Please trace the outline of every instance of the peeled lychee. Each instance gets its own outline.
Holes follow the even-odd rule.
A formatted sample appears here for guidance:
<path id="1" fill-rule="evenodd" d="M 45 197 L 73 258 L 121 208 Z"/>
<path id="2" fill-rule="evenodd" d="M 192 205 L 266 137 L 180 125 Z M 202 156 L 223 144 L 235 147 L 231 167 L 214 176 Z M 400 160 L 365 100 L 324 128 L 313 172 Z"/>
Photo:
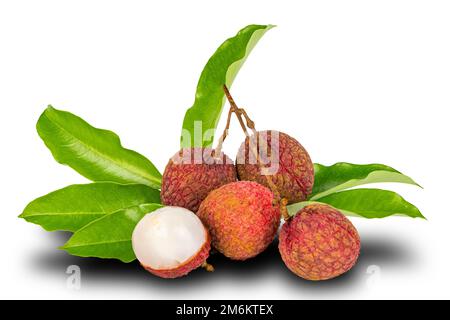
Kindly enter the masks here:
<path id="1" fill-rule="evenodd" d="M 355 264 L 360 252 L 360 239 L 357 231 L 350 221 L 341 213 L 337 210 L 327 205 L 317 204 L 313 204 L 305 207 L 283 225 L 279 237 L 279 248 L 281 256 L 285 264 L 292 272 L 301 277 L 308 280 L 324 280 L 336 277 L 348 271 Z"/>
<path id="2" fill-rule="evenodd" d="M 252 136 L 243 142 L 238 152 L 236 163 L 238 176 L 239 180 L 243 180 L 254 181 L 269 187 L 266 175 L 269 175 L 277 189 L 281 198 L 286 198 L 289 204 L 305 200 L 312 191 L 314 180 L 314 166 L 307 152 L 297 140 L 284 133 L 276 131 L 261 131 L 257 133 L 257 137 Z M 259 155 L 260 165 L 258 162 L 253 151 L 257 151 Z"/>
<path id="3" fill-rule="evenodd" d="M 280 211 L 279 207 L 273 205 L 273 193 L 267 188 L 255 182 L 244 181 L 240 181 L 225 185 L 211 192 L 202 203 L 197 214 L 211 234 L 212 244 L 219 252 L 232 259 L 239 260 L 244 260 L 255 256 L 262 252 L 273 241 L 280 223 Z"/>
<path id="4" fill-rule="evenodd" d="M 162 278 L 174 278 L 182 276 L 199 267 L 206 264 L 206 260 L 209 255 L 210 247 L 210 240 L 209 233 L 200 220 L 194 213 L 184 208 L 178 207 L 164 207 L 146 215 L 139 221 L 134 230 L 132 236 L 132 244 L 135 255 L 143 267 L 148 271 Z"/>
<path id="5" fill-rule="evenodd" d="M 225 184 L 236 181 L 236 172 L 235 167 L 231 159 L 222 153 L 216 157 L 212 148 L 185 148 L 176 153 L 170 160 L 167 165 L 163 174 L 161 190 L 161 202 L 166 205 L 184 207 L 196 213 L 201 203 L 212 190 L 216 189 Z"/>

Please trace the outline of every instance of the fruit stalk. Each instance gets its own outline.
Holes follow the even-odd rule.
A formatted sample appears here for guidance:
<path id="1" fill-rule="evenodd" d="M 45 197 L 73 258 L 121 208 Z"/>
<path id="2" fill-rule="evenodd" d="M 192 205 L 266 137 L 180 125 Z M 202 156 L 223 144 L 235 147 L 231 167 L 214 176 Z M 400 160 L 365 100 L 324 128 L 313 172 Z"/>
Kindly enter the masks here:
<path id="1" fill-rule="evenodd" d="M 208 272 L 213 272 L 215 270 L 214 266 L 210 264 L 205 261 L 201 266 L 203 268 Z"/>
<path id="2" fill-rule="evenodd" d="M 250 148 L 253 154 L 257 161 L 258 166 L 261 168 L 261 162 L 258 150 L 257 149 L 254 144 L 251 143 L 250 136 L 248 132 L 247 127 L 251 130 L 256 140 L 258 136 L 255 126 L 254 121 L 251 120 L 247 113 L 243 108 L 239 108 L 235 102 L 228 89 L 226 85 L 224 85 L 223 88 L 226 96 L 230 104 L 230 112 L 234 113 L 236 116 L 246 137 L 248 137 L 250 142 Z M 274 204 L 279 205 L 284 219 L 287 220 L 289 216 L 286 207 L 287 203 L 287 199 L 281 199 L 280 194 L 276 186 L 269 175 L 265 175 L 265 178 L 270 188 L 274 195 Z M 245 118 L 246 126 L 244 122 L 243 117 Z"/>
<path id="3" fill-rule="evenodd" d="M 232 103 L 230 102 L 230 107 L 228 113 L 226 124 L 225 128 L 220 138 L 219 139 L 218 144 L 215 149 L 215 154 L 220 154 L 224 142 L 227 136 L 228 136 L 229 128 L 231 121 L 231 117 L 233 113 L 235 113 L 242 129 L 248 138 L 248 136 L 249 136 L 246 130 L 245 124 L 239 116 L 238 117 L 239 109 L 234 102 L 234 101 L 230 94 L 225 84 L 224 86 L 225 93 L 227 96 L 228 100 L 233 102 Z"/>
<path id="4" fill-rule="evenodd" d="M 215 149 L 214 154 L 218 156 L 220 155 L 222 150 L 223 144 L 227 136 L 228 136 L 229 128 L 231 121 L 231 116 L 233 112 L 233 108 L 231 106 L 228 112 L 227 120 L 225 128 L 220 138 L 219 139 L 218 144 Z"/>

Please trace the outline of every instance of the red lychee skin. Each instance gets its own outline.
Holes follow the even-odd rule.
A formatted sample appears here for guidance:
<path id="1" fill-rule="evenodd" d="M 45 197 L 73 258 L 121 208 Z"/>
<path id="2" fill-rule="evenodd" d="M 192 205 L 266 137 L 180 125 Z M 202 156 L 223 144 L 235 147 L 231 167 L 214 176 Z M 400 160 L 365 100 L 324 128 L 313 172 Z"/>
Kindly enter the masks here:
<path id="1" fill-rule="evenodd" d="M 161 190 L 161 200 L 164 205 L 177 206 L 186 208 L 194 212 L 197 211 L 201 203 L 211 191 L 221 186 L 237 180 L 235 167 L 231 159 L 222 153 L 219 158 L 212 157 L 213 150 L 209 148 L 193 148 L 189 149 L 182 149 L 173 156 L 168 163 L 163 174 Z"/>
<path id="2" fill-rule="evenodd" d="M 259 139 L 251 140 L 247 137 L 245 141 L 241 144 L 236 161 L 237 172 L 239 180 L 244 180 L 255 181 L 267 187 L 270 187 L 265 176 L 261 174 L 261 167 L 255 162 L 252 163 L 249 159 L 255 158 L 249 141 L 257 142 L 257 149 L 261 156 L 263 167 L 273 167 L 277 160 L 279 170 L 270 175 L 271 178 L 282 198 L 286 198 L 289 204 L 305 200 L 312 191 L 314 180 L 314 167 L 309 155 L 300 143 L 295 139 L 284 133 L 275 131 L 260 131 L 257 136 L 264 142 L 266 135 L 267 147 L 267 152 L 265 146 L 260 152 Z M 275 139 L 277 133 L 279 150 L 271 150 L 272 142 L 272 135 Z M 275 161 L 270 161 L 272 157 Z"/>
<path id="3" fill-rule="evenodd" d="M 181 277 L 186 275 L 193 270 L 201 266 L 206 261 L 209 256 L 210 249 L 211 247 L 210 243 L 211 243 L 209 232 L 207 239 L 201 249 L 190 259 L 178 267 L 173 269 L 163 269 L 157 270 L 145 265 L 141 264 L 147 271 L 159 277 L 164 278 L 176 278 Z"/>
<path id="4" fill-rule="evenodd" d="M 225 185 L 211 192 L 205 200 L 203 201 L 197 214 L 211 234 L 212 244 L 219 252 L 232 259 L 237 260 L 244 260 L 255 256 L 264 251 L 273 240 L 280 224 L 280 212 L 279 207 L 272 205 L 273 193 L 267 188 L 255 182 L 244 181 L 240 181 Z"/>
<path id="5" fill-rule="evenodd" d="M 357 231 L 351 222 L 341 213 L 337 210 L 327 205 L 317 204 L 313 204 L 305 207 L 283 225 L 279 237 L 279 250 L 282 258 L 287 267 L 295 274 L 307 280 L 324 280 L 336 277 L 348 271 L 355 264 L 360 252 L 360 239 Z"/>

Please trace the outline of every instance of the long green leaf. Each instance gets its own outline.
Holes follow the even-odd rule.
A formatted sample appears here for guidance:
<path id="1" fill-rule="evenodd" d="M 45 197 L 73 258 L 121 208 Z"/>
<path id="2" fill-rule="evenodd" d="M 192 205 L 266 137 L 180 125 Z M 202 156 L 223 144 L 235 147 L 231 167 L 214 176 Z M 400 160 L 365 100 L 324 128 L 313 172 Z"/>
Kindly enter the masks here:
<path id="1" fill-rule="evenodd" d="M 124 262 L 130 262 L 134 260 L 135 256 L 132 247 L 131 241 L 132 233 L 136 225 L 144 215 L 161 207 L 161 205 L 155 204 L 145 204 L 128 208 L 105 216 L 90 223 L 81 229 L 74 233 L 67 243 L 61 248 L 73 255 L 84 257 L 113 258 L 118 259 Z"/>
<path id="2" fill-rule="evenodd" d="M 309 200 L 315 200 L 330 194 L 357 186 L 365 184 L 387 182 L 394 182 L 410 184 L 419 186 L 414 180 L 391 167 L 381 164 L 372 164 L 362 165 L 340 162 L 330 166 L 326 166 L 319 164 L 315 164 L 315 180 L 312 194 L 309 196 Z"/>
<path id="3" fill-rule="evenodd" d="M 108 181 L 120 183 L 135 183 L 147 185 L 153 188 L 160 188 L 161 175 L 153 164 L 142 155 L 134 151 L 123 148 L 117 135 L 110 131 L 95 128 L 79 117 L 68 112 L 58 110 L 49 106 L 40 117 L 37 123 L 37 130 L 40 136 L 58 162 L 68 165 L 85 177 L 93 181 Z"/>
<path id="4" fill-rule="evenodd" d="M 122 185 L 114 183 L 91 183 L 93 184 L 76 185 L 72 185 L 45 195 L 30 202 L 19 217 L 24 218 L 26 221 L 40 225 L 47 231 L 61 230 L 72 231 L 76 231 L 87 224 L 105 215 L 110 214 L 119 210 L 146 203 L 160 203 L 160 197 L 159 191 L 144 185 Z"/>
<path id="5" fill-rule="evenodd" d="M 202 146 L 209 146 L 213 143 L 214 135 L 204 135 L 198 138 L 194 132 L 205 133 L 208 129 L 210 133 L 215 129 L 219 120 L 225 100 L 223 89 L 224 84 L 230 87 L 238 72 L 250 53 L 257 43 L 266 32 L 274 26 L 270 25 L 249 25 L 238 32 L 236 36 L 225 41 L 216 51 L 211 57 L 205 66 L 198 81 L 197 89 L 193 106 L 187 110 L 184 118 L 181 142 L 181 147 Z M 196 128 L 196 124 L 201 124 L 201 132 Z"/>
<path id="6" fill-rule="evenodd" d="M 382 218 L 394 215 L 403 215 L 415 218 L 426 218 L 420 213 L 419 209 L 396 193 L 391 191 L 379 189 L 353 189 L 334 193 L 314 201 L 307 201 L 294 204 L 288 206 L 289 215 L 294 215 L 302 208 L 311 203 L 323 203 L 328 204 L 338 209 L 347 215 L 360 216 L 366 218 Z"/>

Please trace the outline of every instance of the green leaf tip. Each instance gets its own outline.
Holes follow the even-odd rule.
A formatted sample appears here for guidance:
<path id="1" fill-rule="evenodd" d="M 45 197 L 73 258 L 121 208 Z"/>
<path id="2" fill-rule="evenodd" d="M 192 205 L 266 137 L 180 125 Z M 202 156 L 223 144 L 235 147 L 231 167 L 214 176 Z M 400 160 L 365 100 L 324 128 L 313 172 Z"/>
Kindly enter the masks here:
<path id="1" fill-rule="evenodd" d="M 160 192 L 145 185 L 137 184 L 120 184 L 108 182 L 100 182 L 96 183 L 72 185 L 52 192 L 36 199 L 30 202 L 19 217 L 24 219 L 29 222 L 39 225 L 47 231 L 70 231 L 74 232 L 91 222 L 104 216 L 114 212 L 145 203 L 160 203 Z"/>
<path id="2" fill-rule="evenodd" d="M 313 190 L 308 200 L 316 200 L 330 194 L 362 185 L 374 183 L 402 183 L 409 184 L 421 187 L 418 183 L 408 176 L 389 166 L 377 163 L 371 164 L 354 164 L 346 162 L 339 162 L 329 166 L 318 164 L 314 164 L 315 174 L 315 180 Z"/>
<path id="3" fill-rule="evenodd" d="M 291 216 L 296 214 L 299 210 L 309 204 L 316 203 L 322 203 L 333 206 L 344 214 L 352 216 L 357 216 L 370 219 L 375 218 L 383 218 L 395 215 L 401 215 L 413 218 L 421 218 L 426 219 L 417 207 L 412 204 L 396 193 L 392 191 L 380 189 L 361 188 L 342 191 L 334 193 L 313 201 L 306 201 L 294 204 L 288 206 L 288 211 Z"/>
<path id="4" fill-rule="evenodd" d="M 196 91 L 194 104 L 187 110 L 183 121 L 183 125 L 181 137 L 181 147 L 206 147 L 212 145 L 214 138 L 214 132 L 217 126 L 225 101 L 225 96 L 223 90 L 223 85 L 231 86 L 235 78 L 251 51 L 266 32 L 274 27 L 274 25 L 249 25 L 239 31 L 235 36 L 228 39 L 223 42 L 210 58 L 206 64 L 199 78 Z"/>
<path id="5" fill-rule="evenodd" d="M 36 125 L 37 131 L 39 135 L 51 152 L 56 161 L 62 164 L 67 165 L 85 177 L 95 182 L 108 181 L 125 184 L 130 183 L 143 184 L 159 190 L 161 183 L 161 174 L 153 164 L 153 163 L 142 155 L 132 150 L 124 148 L 117 134 L 111 131 L 94 127 L 78 116 L 66 111 L 58 110 L 49 105 L 41 115 Z"/>

